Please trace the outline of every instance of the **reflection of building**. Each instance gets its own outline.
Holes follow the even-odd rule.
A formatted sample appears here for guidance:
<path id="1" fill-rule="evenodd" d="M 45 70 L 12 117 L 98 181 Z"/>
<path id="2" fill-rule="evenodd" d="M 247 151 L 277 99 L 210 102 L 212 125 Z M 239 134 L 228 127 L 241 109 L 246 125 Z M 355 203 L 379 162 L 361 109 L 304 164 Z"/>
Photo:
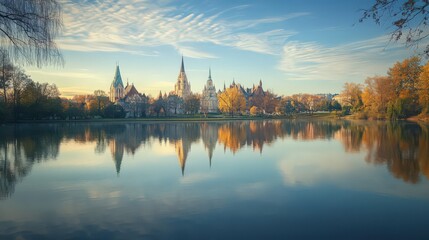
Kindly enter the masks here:
<path id="1" fill-rule="evenodd" d="M 110 149 L 110 150 L 114 161 L 117 174 L 119 175 L 121 167 L 121 165 L 124 153 L 124 142 L 120 141 L 115 140 L 117 139 L 113 139 L 109 141 Z"/>
<path id="2" fill-rule="evenodd" d="M 209 164 L 211 167 L 211 162 L 213 154 L 214 149 L 215 149 L 218 137 L 218 125 L 213 123 L 209 124 L 210 123 L 204 123 L 202 124 L 201 125 L 201 137 L 205 148 L 208 152 L 209 158 Z"/>
<path id="3" fill-rule="evenodd" d="M 186 142 L 182 139 L 181 139 L 175 142 L 175 144 L 176 154 L 177 152 L 180 167 L 182 172 L 182 175 L 184 175 L 184 173 L 186 162 L 187 156 L 190 149 L 190 146 L 186 146 L 185 143 Z"/>
<path id="4" fill-rule="evenodd" d="M 207 113 L 217 113 L 218 111 L 218 102 L 216 90 L 211 77 L 211 71 L 209 68 L 209 76 L 206 84 L 204 87 L 201 98 L 201 111 Z"/>
<path id="5" fill-rule="evenodd" d="M 191 88 L 186 75 L 184 65 L 183 57 L 182 55 L 182 59 L 180 71 L 178 76 L 177 81 L 175 85 L 174 94 L 184 99 L 188 97 L 191 93 Z"/>

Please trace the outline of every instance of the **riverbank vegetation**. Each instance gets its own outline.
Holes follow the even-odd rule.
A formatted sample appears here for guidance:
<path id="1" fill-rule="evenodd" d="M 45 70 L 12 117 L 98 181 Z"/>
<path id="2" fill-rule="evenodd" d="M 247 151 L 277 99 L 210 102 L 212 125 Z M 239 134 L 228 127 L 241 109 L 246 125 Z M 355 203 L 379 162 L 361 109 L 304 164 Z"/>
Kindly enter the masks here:
<path id="1" fill-rule="evenodd" d="M 421 59 L 417 57 L 411 57 L 400 62 L 396 62 L 387 72 L 386 76 L 375 76 L 367 78 L 364 84 L 350 83 L 346 83 L 343 91 L 340 95 L 342 102 L 343 108 L 349 109 L 349 111 L 355 118 L 368 119 L 404 119 L 412 117 L 420 119 L 427 119 L 429 111 L 429 62 L 424 65 L 420 65 Z"/>

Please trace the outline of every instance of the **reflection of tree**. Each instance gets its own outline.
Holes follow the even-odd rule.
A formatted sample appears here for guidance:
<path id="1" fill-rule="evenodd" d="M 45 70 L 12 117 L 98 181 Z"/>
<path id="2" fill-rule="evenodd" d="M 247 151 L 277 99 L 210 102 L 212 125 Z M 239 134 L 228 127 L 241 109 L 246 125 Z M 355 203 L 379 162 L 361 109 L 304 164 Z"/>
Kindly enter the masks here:
<path id="1" fill-rule="evenodd" d="M 35 128 L 31 125 L 23 125 L 19 127 L 2 127 L 0 130 L 1 134 L 0 141 L 0 198 L 9 196 L 14 192 L 15 184 L 23 179 L 31 170 L 33 163 L 51 159 L 55 159 L 59 152 L 59 148 L 61 136 L 55 127 L 50 125 L 47 125 L 40 128 Z"/>
<path id="2" fill-rule="evenodd" d="M 346 151 L 349 152 L 359 152 L 361 148 L 362 140 L 364 132 L 364 127 L 360 125 L 355 124 L 345 123 L 341 128 L 336 134 L 335 137 L 343 142 Z"/>
<path id="3" fill-rule="evenodd" d="M 351 125 L 345 134 L 343 128 L 340 132 L 339 137 L 343 142 L 346 149 L 358 150 L 364 145 L 368 151 L 366 158 L 366 162 L 377 164 L 386 164 L 390 172 L 397 178 L 403 179 L 404 181 L 414 183 L 418 182 L 420 171 L 427 176 L 425 172 L 427 167 L 429 157 L 428 146 L 428 133 L 425 126 L 420 126 L 416 124 L 382 123 L 371 123 L 369 124 Z"/>

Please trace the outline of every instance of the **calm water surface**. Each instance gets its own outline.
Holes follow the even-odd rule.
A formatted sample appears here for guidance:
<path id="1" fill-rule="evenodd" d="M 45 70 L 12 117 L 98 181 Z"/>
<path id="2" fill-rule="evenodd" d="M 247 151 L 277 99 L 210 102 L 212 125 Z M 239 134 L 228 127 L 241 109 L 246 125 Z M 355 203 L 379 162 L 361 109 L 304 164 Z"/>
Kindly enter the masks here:
<path id="1" fill-rule="evenodd" d="M 429 219 L 429 126 L 409 123 L 375 123 L 313 121 L 315 122 L 274 120 L 197 123 L 91 123 L 16 125 L 0 126 L 0 239 L 241 239 L 334 239 L 429 239 L 427 231 Z"/>

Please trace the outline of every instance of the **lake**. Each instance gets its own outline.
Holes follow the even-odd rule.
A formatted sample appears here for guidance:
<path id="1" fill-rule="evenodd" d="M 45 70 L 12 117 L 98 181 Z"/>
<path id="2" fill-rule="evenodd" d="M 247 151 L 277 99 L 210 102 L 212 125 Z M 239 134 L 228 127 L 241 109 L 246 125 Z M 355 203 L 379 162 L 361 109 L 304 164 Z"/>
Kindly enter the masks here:
<path id="1" fill-rule="evenodd" d="M 0 239 L 266 239 L 428 239 L 427 226 L 429 219 L 429 126 L 414 123 L 358 122 L 338 121 L 263 120 L 257 121 L 242 121 L 151 123 L 138 122 L 39 124 L 0 125 Z"/>

